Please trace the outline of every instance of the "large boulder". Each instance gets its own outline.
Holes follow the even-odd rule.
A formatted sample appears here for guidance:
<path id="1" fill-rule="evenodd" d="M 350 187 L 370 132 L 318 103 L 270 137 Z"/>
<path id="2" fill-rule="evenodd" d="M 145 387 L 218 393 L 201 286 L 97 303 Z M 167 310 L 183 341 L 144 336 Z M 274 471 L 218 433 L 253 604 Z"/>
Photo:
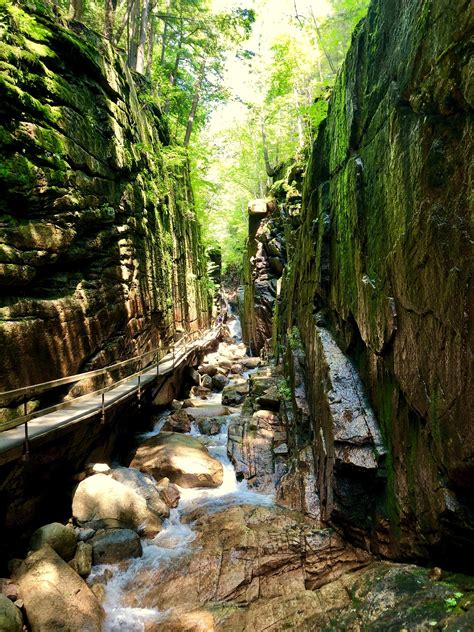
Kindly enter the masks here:
<path id="1" fill-rule="evenodd" d="M 3 632 L 23 632 L 23 624 L 21 615 L 19 609 L 4 595 L 0 594 L 0 630 Z"/>
<path id="2" fill-rule="evenodd" d="M 217 487 L 223 483 L 223 468 L 221 463 L 210 455 L 206 448 L 196 439 L 190 436 L 177 433 L 162 432 L 158 435 L 149 438 L 136 450 L 130 466 L 153 475 L 157 481 L 166 476 L 172 482 L 186 488 L 193 487 Z"/>
<path id="3" fill-rule="evenodd" d="M 208 406 L 198 406 L 190 408 L 185 409 L 187 413 L 195 420 L 206 417 L 217 417 L 224 416 L 229 414 L 229 410 L 226 406 L 218 405 L 210 405 Z"/>
<path id="4" fill-rule="evenodd" d="M 134 468 L 118 467 L 111 472 L 113 478 L 134 491 L 146 500 L 148 509 L 163 518 L 169 517 L 169 507 L 163 496 L 163 491 L 157 485 L 155 479 L 151 476 L 140 471 Z"/>
<path id="5" fill-rule="evenodd" d="M 140 539 L 138 535 L 135 531 L 128 529 L 109 529 L 95 535 L 91 541 L 93 562 L 95 565 L 102 564 L 113 564 L 129 558 L 141 557 L 142 553 L 142 548 Z"/>
<path id="6" fill-rule="evenodd" d="M 104 613 L 101 605 L 82 578 L 46 543 L 42 549 L 31 554 L 20 566 L 15 574 L 15 578 L 19 583 L 26 613 L 32 632 L 49 632 L 57 630 L 72 631 L 101 632 Z"/>
<path id="7" fill-rule="evenodd" d="M 148 507 L 146 499 L 133 490 L 110 476 L 97 474 L 86 479 L 79 484 L 74 495 L 72 506 L 73 516 L 81 525 L 90 525 L 96 528 L 128 527 L 135 530 L 144 529 L 147 535 L 153 535 L 153 530 L 156 534 L 160 529 L 158 518 Z"/>
<path id="8" fill-rule="evenodd" d="M 35 531 L 32 536 L 30 542 L 30 550 L 40 550 L 44 544 L 49 544 L 56 552 L 60 557 L 66 561 L 70 561 L 73 557 L 76 549 L 77 539 L 73 528 L 65 526 L 56 522 L 44 526 Z"/>

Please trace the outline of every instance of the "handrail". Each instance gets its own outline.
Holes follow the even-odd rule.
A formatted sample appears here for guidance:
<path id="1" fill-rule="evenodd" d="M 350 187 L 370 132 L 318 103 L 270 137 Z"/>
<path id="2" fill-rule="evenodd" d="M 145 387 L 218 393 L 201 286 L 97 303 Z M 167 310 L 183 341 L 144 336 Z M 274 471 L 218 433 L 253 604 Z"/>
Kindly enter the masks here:
<path id="1" fill-rule="evenodd" d="M 166 347 L 159 347 L 128 359 L 102 368 L 57 379 L 11 390 L 0 393 L 0 404 L 9 401 L 13 401 L 18 399 L 25 395 L 31 397 L 60 386 L 69 384 L 86 379 L 100 376 L 119 368 L 122 368 L 147 356 L 165 350 L 169 351 L 174 345 L 170 345 Z M 187 338 L 190 334 L 201 333 L 206 330 L 202 329 L 194 332 L 187 332 L 177 343 L 182 341 Z"/>
<path id="2" fill-rule="evenodd" d="M 204 329 L 188 332 L 173 345 L 156 349 L 104 368 L 51 381 L 5 392 L 0 394 L 0 402 L 4 401 L 7 395 L 11 398 L 11 393 L 29 394 L 43 392 L 64 384 L 71 383 L 90 377 L 107 374 L 112 370 L 139 360 L 153 353 L 157 354 L 157 361 L 150 363 L 136 372 L 95 391 L 87 393 L 44 409 L 39 410 L 5 422 L 0 423 L 0 433 L 19 426 L 25 423 L 25 434 L 27 434 L 27 426 L 28 422 L 38 417 L 63 409 L 87 398 L 102 395 L 102 401 L 105 393 L 128 381 L 140 376 L 145 372 L 155 367 L 159 368 L 160 363 L 172 350 L 173 368 L 175 364 L 175 352 L 184 344 L 185 353 L 187 340 L 194 340 L 206 331 L 211 332 L 219 328 L 215 327 L 210 329 Z M 166 352 L 160 357 L 162 351 Z M 139 382 L 137 389 L 141 388 Z"/>

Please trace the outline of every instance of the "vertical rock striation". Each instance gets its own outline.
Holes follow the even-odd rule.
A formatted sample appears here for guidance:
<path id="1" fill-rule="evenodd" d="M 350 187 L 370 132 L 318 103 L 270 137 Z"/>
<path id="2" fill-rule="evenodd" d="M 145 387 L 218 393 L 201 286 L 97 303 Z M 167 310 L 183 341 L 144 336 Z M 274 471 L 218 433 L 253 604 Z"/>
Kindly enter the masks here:
<path id="1" fill-rule="evenodd" d="M 209 312 L 206 267 L 185 159 L 179 167 L 167 160 L 168 133 L 160 112 L 146 97 L 146 86 L 137 85 L 123 61 L 105 40 L 79 23 L 59 24 L 40 3 L 29 3 L 27 12 L 18 4 L 1 1 L 0 5 L 2 38 L 0 50 L 1 115 L 0 140 L 0 187 L 3 191 L 0 203 L 0 346 L 0 382 L 5 390 L 91 369 L 144 352 L 170 341 L 176 327 L 197 329 L 207 323 Z"/>
<path id="2" fill-rule="evenodd" d="M 380 427 L 386 452 L 384 469 L 379 459 L 378 487 L 359 508 L 344 506 L 342 516 L 333 503 L 321 503 L 325 518 L 364 527 L 373 549 L 390 556 L 423 556 L 439 554 L 459 564 L 474 539 L 473 526 L 474 442 L 472 370 L 472 330 L 470 281 L 472 257 L 469 217 L 469 180 L 472 152 L 472 58 L 469 54 L 473 23 L 470 2 L 374 0 L 364 21 L 358 27 L 331 97 L 327 119 L 319 127 L 304 185 L 301 225 L 287 246 L 292 255 L 280 305 L 281 329 L 297 325 L 307 356 L 307 388 L 313 424 L 313 438 L 322 500 L 338 493 L 343 479 L 335 466 L 328 469 L 324 453 L 337 454 L 339 427 L 328 398 L 334 385 L 328 378 L 328 346 L 338 345 L 358 369 Z M 365 524 L 358 523 L 360 513 L 365 513 Z"/>

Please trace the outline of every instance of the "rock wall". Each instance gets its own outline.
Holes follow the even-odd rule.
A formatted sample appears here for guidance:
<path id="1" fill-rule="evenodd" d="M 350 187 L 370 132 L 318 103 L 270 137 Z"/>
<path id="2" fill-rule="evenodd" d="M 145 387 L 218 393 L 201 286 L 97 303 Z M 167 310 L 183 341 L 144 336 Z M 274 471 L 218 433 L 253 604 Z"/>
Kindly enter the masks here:
<path id="1" fill-rule="evenodd" d="M 292 229 L 292 225 L 299 216 L 301 205 L 301 189 L 303 165 L 297 161 L 288 167 L 282 167 L 279 180 L 276 180 L 268 192 L 267 200 L 257 199 L 250 202 L 248 208 L 249 227 L 243 266 L 243 294 L 240 301 L 240 316 L 244 341 L 253 354 L 259 354 L 266 344 L 268 349 L 272 348 L 270 343 L 278 319 L 275 310 L 278 304 L 277 298 L 280 290 L 280 279 L 287 261 L 286 233 Z"/>
<path id="2" fill-rule="evenodd" d="M 291 265 L 287 268 L 280 306 L 280 329 L 283 333 L 295 325 L 299 330 L 307 360 L 306 373 L 319 491 L 323 500 L 335 498 L 344 480 L 339 469 L 326 459 L 338 449 L 339 418 L 347 429 L 348 417 L 329 414 L 335 402 L 327 349 L 336 343 L 358 369 L 381 430 L 386 454 L 379 463 L 377 482 L 359 508 L 347 506 L 338 512 L 333 502 L 322 502 L 323 518 L 345 525 L 351 522 L 364 527 L 369 547 L 388 556 L 414 557 L 438 556 L 460 565 L 474 541 L 473 523 L 474 443 L 472 368 L 472 330 L 470 281 L 472 256 L 469 217 L 469 172 L 472 153 L 472 115 L 473 89 L 469 50 L 473 24 L 470 2 L 374 0 L 364 21 L 358 27 L 331 97 L 327 118 L 319 128 L 305 179 L 301 225 L 290 237 Z M 360 525 L 361 508 L 367 520 Z M 350 478 L 356 483 L 357 467 Z"/>
<path id="3" fill-rule="evenodd" d="M 205 260 L 185 161 L 179 166 L 167 159 L 168 134 L 160 112 L 148 99 L 143 79 L 133 78 L 122 59 L 105 40 L 79 23 L 62 24 L 39 3 L 29 2 L 25 11 L 19 3 L 0 3 L 1 20 L 0 75 L 1 88 L 0 169 L 0 286 L 1 290 L 0 327 L 0 384 L 6 390 L 104 366 L 112 361 L 129 357 L 169 342 L 177 329 L 198 329 L 209 321 L 209 302 Z"/>

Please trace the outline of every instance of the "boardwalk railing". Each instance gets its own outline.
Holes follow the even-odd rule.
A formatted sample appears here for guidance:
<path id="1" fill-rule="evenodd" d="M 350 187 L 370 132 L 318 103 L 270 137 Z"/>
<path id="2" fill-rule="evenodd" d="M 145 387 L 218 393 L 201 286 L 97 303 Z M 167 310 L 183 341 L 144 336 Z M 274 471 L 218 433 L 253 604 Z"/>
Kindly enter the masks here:
<path id="1" fill-rule="evenodd" d="M 28 422 L 34 419 L 66 408 L 86 399 L 101 395 L 101 402 L 102 420 L 105 420 L 105 409 L 116 404 L 116 400 L 107 405 L 105 401 L 105 394 L 118 386 L 136 378 L 137 382 L 135 390 L 140 401 L 142 387 L 141 376 L 145 373 L 156 367 L 156 375 L 160 376 L 160 363 L 169 355 L 167 362 L 171 362 L 171 369 L 175 368 L 176 359 L 186 355 L 187 345 L 205 336 L 219 331 L 221 327 L 217 326 L 211 329 L 205 329 L 187 333 L 172 345 L 155 349 L 103 368 L 16 389 L 0 393 L 0 406 L 8 403 L 22 401 L 24 408 L 24 414 L 13 419 L 0 423 L 0 433 L 25 424 L 25 452 L 28 453 Z M 61 402 L 52 406 L 28 413 L 27 408 L 28 402 L 31 398 L 62 386 L 97 377 L 110 378 L 112 372 L 125 369 L 135 364 L 140 366 L 139 370 L 115 380 L 99 389 Z M 127 397 L 131 394 L 127 393 Z"/>

